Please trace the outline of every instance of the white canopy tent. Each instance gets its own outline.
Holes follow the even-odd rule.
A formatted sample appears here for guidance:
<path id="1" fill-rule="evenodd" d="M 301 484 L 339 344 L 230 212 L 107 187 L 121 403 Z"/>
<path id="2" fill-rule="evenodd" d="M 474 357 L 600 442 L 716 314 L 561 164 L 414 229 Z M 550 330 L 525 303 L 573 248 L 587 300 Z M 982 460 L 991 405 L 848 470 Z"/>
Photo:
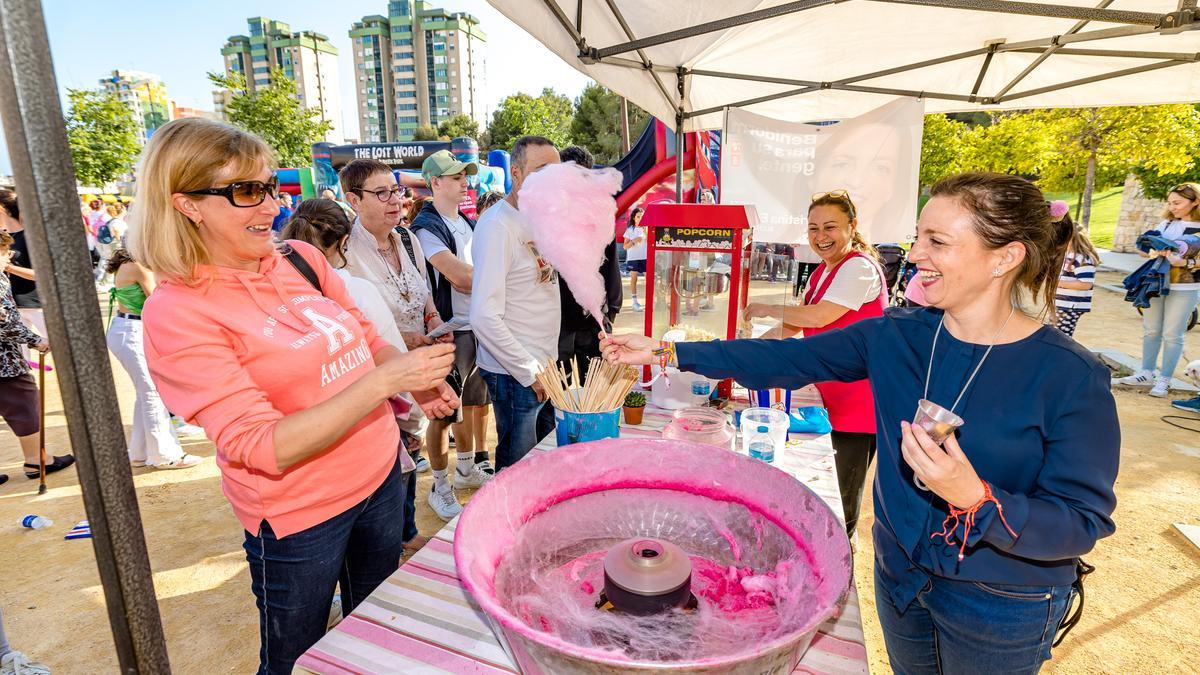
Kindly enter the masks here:
<path id="1" fill-rule="evenodd" d="M 548 0 L 488 0 L 496 8 L 578 70 L 684 132 L 721 127 L 724 107 L 741 107 L 772 118 L 800 122 L 848 118 L 865 112 L 903 95 L 924 98 L 927 112 L 1200 102 L 1200 19 L 1195 0 Z"/>

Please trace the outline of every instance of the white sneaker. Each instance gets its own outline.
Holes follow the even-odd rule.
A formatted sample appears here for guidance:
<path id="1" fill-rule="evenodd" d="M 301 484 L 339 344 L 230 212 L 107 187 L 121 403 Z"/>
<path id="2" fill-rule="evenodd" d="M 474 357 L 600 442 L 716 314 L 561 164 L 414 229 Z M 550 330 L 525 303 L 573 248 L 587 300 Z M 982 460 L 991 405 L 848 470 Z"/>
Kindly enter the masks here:
<path id="1" fill-rule="evenodd" d="M 441 520 L 448 522 L 461 513 L 462 508 L 455 497 L 453 491 L 448 483 L 444 485 L 444 490 L 436 486 L 429 492 L 428 503 Z"/>
<path id="2" fill-rule="evenodd" d="M 206 433 L 203 428 L 189 424 L 180 418 L 172 416 L 171 421 L 172 426 L 175 430 L 177 436 L 202 436 Z"/>
<path id="3" fill-rule="evenodd" d="M 327 632 L 333 629 L 343 619 L 342 604 L 340 594 L 337 594 L 332 598 L 330 610 L 327 619 Z"/>
<path id="4" fill-rule="evenodd" d="M 193 467 L 205 461 L 205 458 L 198 456 L 189 454 L 185 454 L 175 461 L 154 464 L 148 463 L 144 465 L 155 469 L 184 469 Z"/>
<path id="5" fill-rule="evenodd" d="M 1116 379 L 1114 383 L 1128 386 L 1152 386 L 1155 381 L 1156 373 L 1148 370 L 1138 370 L 1129 376 Z"/>
<path id="6" fill-rule="evenodd" d="M 422 456 L 416 461 L 415 466 L 415 470 L 419 473 L 425 473 L 430 471 L 431 467 L 427 459 Z"/>
<path id="7" fill-rule="evenodd" d="M 1171 382 L 1171 378 L 1169 377 L 1160 376 L 1155 379 L 1154 384 L 1149 393 L 1150 396 L 1161 398 L 1165 398 L 1169 394 Z"/>
<path id="8" fill-rule="evenodd" d="M 472 464 L 468 474 L 464 475 L 456 469 L 454 472 L 454 489 L 470 489 L 480 487 L 493 477 L 483 471 L 479 464 Z"/>
<path id="9" fill-rule="evenodd" d="M 632 301 L 632 310 L 635 312 L 640 312 L 644 311 L 642 306 L 635 296 Z"/>
<path id="10" fill-rule="evenodd" d="M 490 460 L 485 460 L 476 463 L 476 467 L 482 471 L 487 475 L 492 476 L 495 474 L 495 470 Z"/>
<path id="11" fill-rule="evenodd" d="M 49 668 L 43 664 L 30 661 L 23 653 L 16 651 L 12 651 L 0 658 L 0 675 L 50 675 L 51 672 Z"/>

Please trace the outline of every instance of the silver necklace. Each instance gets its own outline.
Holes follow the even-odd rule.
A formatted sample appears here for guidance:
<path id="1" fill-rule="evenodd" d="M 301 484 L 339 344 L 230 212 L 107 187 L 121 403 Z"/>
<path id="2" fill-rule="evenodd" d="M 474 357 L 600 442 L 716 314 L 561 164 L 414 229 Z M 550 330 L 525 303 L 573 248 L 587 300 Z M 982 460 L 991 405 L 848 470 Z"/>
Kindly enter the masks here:
<path id="1" fill-rule="evenodd" d="M 1015 313 L 1015 304 L 1010 311 L 1010 313 L 998 331 L 993 335 L 990 343 L 983 356 L 966 382 L 949 410 L 956 415 L 955 410 L 991 352 L 999 336 L 1004 330 Z M 940 333 L 944 324 L 945 317 L 944 313 L 935 333 L 925 380 L 924 399 L 928 400 L 928 391 L 934 357 Z"/>

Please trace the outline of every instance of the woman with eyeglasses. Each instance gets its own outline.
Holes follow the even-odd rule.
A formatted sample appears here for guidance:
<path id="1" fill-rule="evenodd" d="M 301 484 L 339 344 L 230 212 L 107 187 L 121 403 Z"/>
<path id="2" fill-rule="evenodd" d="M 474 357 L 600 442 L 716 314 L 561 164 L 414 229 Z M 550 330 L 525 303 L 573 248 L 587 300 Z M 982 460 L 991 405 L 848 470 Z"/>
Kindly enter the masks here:
<path id="1" fill-rule="evenodd" d="M 1168 396 L 1171 381 L 1183 352 L 1185 335 L 1191 313 L 1200 301 L 1200 261 L 1193 257 L 1186 258 L 1174 253 L 1152 250 L 1150 256 L 1166 255 L 1172 267 L 1168 282 L 1169 293 L 1149 299 L 1150 307 L 1143 312 L 1143 328 L 1142 361 L 1140 369 L 1131 375 L 1117 380 L 1119 384 L 1141 387 L 1151 387 L 1149 395 L 1162 398 Z M 1155 228 L 1165 239 L 1176 240 L 1183 236 L 1200 234 L 1200 184 L 1185 183 L 1174 187 L 1168 195 L 1162 221 Z"/>
<path id="2" fill-rule="evenodd" d="M 226 124 L 195 118 L 172 121 L 158 130 L 144 152 L 130 238 L 133 257 L 158 275 L 160 283 L 143 307 L 144 345 L 149 368 L 167 407 L 203 427 L 216 446 L 223 490 L 244 529 L 244 544 L 260 617 L 260 673 L 290 673 L 297 658 L 325 633 L 333 589 L 340 584 L 343 612 L 350 612 L 396 568 L 401 557 L 404 490 L 398 456 L 400 437 L 388 399 L 401 392 L 422 392 L 421 403 L 437 414 L 450 414 L 458 402 L 439 388 L 454 359 L 450 347 L 436 346 L 403 354 L 380 337 L 319 250 L 300 241 L 276 245 L 270 226 L 278 211 L 272 151 L 261 139 Z"/>
<path id="3" fill-rule="evenodd" d="M 814 194 L 808 213 L 808 239 L 810 248 L 823 260 L 806 282 L 802 305 L 751 303 L 745 309 L 745 319 L 782 317 L 785 332 L 801 331 L 807 337 L 842 328 L 864 319 L 882 316 L 887 300 L 883 273 L 874 250 L 858 228 L 855 207 L 845 190 Z M 816 385 L 829 412 L 838 478 L 848 534 L 854 537 L 867 473 L 876 452 L 876 436 L 874 403 L 868 381 L 824 382 Z"/>
<path id="4" fill-rule="evenodd" d="M 945 178 L 931 188 L 931 200 L 923 207 L 911 253 L 929 308 L 890 308 L 882 315 L 800 340 L 747 340 L 663 344 L 640 335 L 616 335 L 602 341 L 607 360 L 634 365 L 665 362 L 713 378 L 736 378 L 749 388 L 794 387 L 816 382 L 868 380 L 874 394 L 879 453 L 874 482 L 874 600 L 892 669 L 898 673 L 1037 673 L 1074 618 L 1063 620 L 1088 568 L 1078 559 L 1114 531 L 1115 485 L 1120 454 L 1120 430 L 1107 368 L 1090 352 L 1043 320 L 1051 310 L 1067 238 L 1051 226 L 1049 206 L 1035 185 L 1015 175 L 971 173 Z M 942 438 L 911 422 L 921 399 L 937 404 L 966 421 Z"/>

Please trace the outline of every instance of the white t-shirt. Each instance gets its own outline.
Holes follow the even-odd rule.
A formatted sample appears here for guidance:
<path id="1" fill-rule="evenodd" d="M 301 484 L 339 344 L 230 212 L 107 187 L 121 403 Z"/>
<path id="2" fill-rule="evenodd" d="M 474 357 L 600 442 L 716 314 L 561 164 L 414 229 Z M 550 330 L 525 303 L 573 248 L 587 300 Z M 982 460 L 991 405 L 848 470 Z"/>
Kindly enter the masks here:
<path id="1" fill-rule="evenodd" d="M 377 332 L 383 339 L 403 352 L 408 351 L 392 313 L 382 295 L 371 281 L 353 276 L 344 269 L 334 269 L 335 273 L 342 279 L 351 298 L 365 317 L 375 326 Z"/>
<path id="2" fill-rule="evenodd" d="M 1185 235 L 1195 235 L 1200 234 L 1200 222 L 1177 220 L 1168 221 L 1164 220 L 1156 228 L 1161 232 L 1163 237 L 1167 239 L 1178 239 Z M 1187 291 L 1200 289 L 1200 282 L 1186 282 L 1176 283 L 1172 282 L 1168 285 L 1172 290 Z"/>
<path id="3" fill-rule="evenodd" d="M 821 299 L 825 300 L 854 311 L 878 297 L 882 288 L 882 281 L 875 264 L 863 256 L 855 256 L 841 265 Z M 819 288 L 823 283 L 823 279 L 828 269 L 814 274 L 808 280 L 802 297 L 806 297 L 810 289 Z"/>
<path id="4" fill-rule="evenodd" d="M 528 245 L 533 241 L 531 227 L 520 212 L 503 200 L 487 210 L 478 223 L 473 243 L 475 264 L 470 319 L 471 327 L 478 341 L 477 364 L 483 370 L 511 375 L 523 386 L 531 386 L 542 363 L 549 358 L 557 358 L 561 308 L 557 275 L 546 268 L 540 268 Z"/>
<path id="5" fill-rule="evenodd" d="M 624 240 L 632 240 L 641 237 L 642 241 L 627 250 L 627 261 L 647 260 L 647 242 L 645 238 L 647 234 L 646 228 L 638 226 L 629 226 L 624 234 Z"/>
<path id="6" fill-rule="evenodd" d="M 457 216 L 454 220 L 442 216 L 443 221 L 453 234 L 457 251 L 456 255 L 459 260 L 468 265 L 472 264 L 473 257 L 471 247 L 473 232 L 469 224 L 462 216 Z M 427 229 L 423 229 L 415 233 L 424 251 L 427 260 L 432 260 L 433 256 L 441 252 L 450 252 L 435 233 Z M 464 323 L 468 322 L 470 303 L 470 294 L 461 292 L 453 287 L 451 293 L 454 318 Z M 440 279 L 441 275 L 435 268 L 434 273 Z"/>

